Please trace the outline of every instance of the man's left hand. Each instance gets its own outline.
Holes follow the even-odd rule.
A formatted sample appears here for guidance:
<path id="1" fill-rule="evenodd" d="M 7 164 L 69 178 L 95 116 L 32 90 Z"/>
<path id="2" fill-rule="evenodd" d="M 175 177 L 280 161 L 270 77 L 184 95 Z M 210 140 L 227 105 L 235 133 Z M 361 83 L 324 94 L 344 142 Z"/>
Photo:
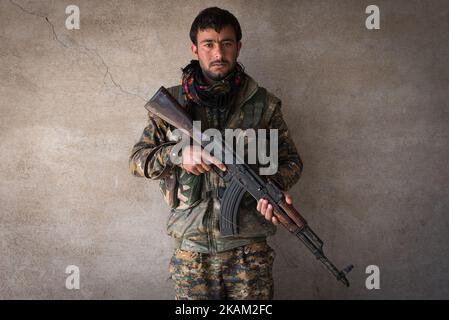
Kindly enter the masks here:
<path id="1" fill-rule="evenodd" d="M 279 224 L 279 220 L 273 215 L 273 209 L 272 205 L 268 203 L 268 200 L 264 199 L 260 199 L 257 204 L 257 211 L 258 211 L 264 216 L 266 220 L 272 221 L 273 224 L 277 225 Z M 284 190 L 283 194 L 284 193 L 285 200 L 287 204 L 292 204 L 292 198 L 290 194 Z"/>

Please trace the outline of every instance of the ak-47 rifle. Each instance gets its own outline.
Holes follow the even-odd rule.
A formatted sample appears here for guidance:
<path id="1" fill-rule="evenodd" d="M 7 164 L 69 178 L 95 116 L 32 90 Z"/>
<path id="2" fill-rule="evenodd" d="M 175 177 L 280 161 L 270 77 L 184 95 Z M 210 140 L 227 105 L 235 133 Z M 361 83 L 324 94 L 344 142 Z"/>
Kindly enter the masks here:
<path id="1" fill-rule="evenodd" d="M 324 254 L 323 249 L 323 241 L 312 231 L 307 222 L 293 206 L 285 201 L 283 192 L 271 179 L 266 182 L 238 157 L 238 155 L 225 144 L 225 152 L 232 152 L 235 161 L 230 164 L 226 164 L 226 172 L 221 176 L 228 184 L 222 197 L 220 217 L 220 233 L 224 236 L 238 235 L 238 214 L 240 202 L 245 192 L 249 193 L 257 200 L 266 199 L 273 208 L 273 213 L 284 227 L 302 241 L 305 245 L 326 267 L 337 279 L 349 287 L 349 282 L 345 276 L 354 267 L 350 265 L 340 272 Z M 203 147 L 205 147 L 204 141 L 210 141 L 210 139 L 199 139 L 194 136 L 192 119 L 185 110 L 165 88 L 161 87 L 145 106 L 148 111 L 187 134 Z M 218 174 L 219 169 L 214 168 Z"/>

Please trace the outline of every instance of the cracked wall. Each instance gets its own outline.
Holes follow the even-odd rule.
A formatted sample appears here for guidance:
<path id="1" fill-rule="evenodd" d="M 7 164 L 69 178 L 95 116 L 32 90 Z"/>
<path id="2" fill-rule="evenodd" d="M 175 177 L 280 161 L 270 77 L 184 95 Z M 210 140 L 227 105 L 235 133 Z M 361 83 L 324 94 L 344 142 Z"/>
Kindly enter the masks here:
<path id="1" fill-rule="evenodd" d="M 165 232 L 166 208 L 155 182 L 133 177 L 128 170 L 128 156 L 146 123 L 144 103 L 161 85 L 169 86 L 180 82 L 180 70 L 190 59 L 188 32 L 193 18 L 205 6 L 218 5 L 228 9 L 239 18 L 243 29 L 243 46 L 240 59 L 249 74 L 282 99 L 284 115 L 305 165 L 301 181 L 292 190 L 296 205 L 325 243 L 325 252 L 340 268 L 352 262 L 356 267 L 349 276 L 352 286 L 347 290 L 333 279 L 294 238 L 281 229 L 270 241 L 277 253 L 275 265 L 275 297 L 281 299 L 314 299 L 447 298 L 448 250 L 448 135 L 448 42 L 449 5 L 442 0 L 425 4 L 419 1 L 378 1 L 381 11 L 381 30 L 369 31 L 364 28 L 366 3 L 358 1 L 254 1 L 190 2 L 181 6 L 177 1 L 46 1 L 0 0 L 0 136 L 0 195 L 1 209 L 0 298 L 107 299 L 111 298 L 172 299 L 173 293 L 167 270 L 172 244 Z M 79 5 L 81 13 L 81 30 L 66 30 L 65 25 L 65 7 L 70 4 Z M 365 267 L 371 264 L 379 265 L 381 272 L 381 290 L 365 289 Z M 65 269 L 69 264 L 80 267 L 80 290 L 67 290 Z"/>

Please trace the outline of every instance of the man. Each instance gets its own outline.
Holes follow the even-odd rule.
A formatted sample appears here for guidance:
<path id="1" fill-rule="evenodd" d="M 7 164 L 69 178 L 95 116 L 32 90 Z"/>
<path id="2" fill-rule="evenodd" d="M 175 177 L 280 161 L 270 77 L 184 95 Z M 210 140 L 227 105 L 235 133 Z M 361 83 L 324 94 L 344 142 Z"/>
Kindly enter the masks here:
<path id="1" fill-rule="evenodd" d="M 174 128 L 158 117 L 149 114 L 149 121 L 140 140 L 133 148 L 130 160 L 130 170 L 134 175 L 160 181 L 160 188 L 171 209 L 167 224 L 167 231 L 175 240 L 175 249 L 169 268 L 175 287 L 176 299 L 273 299 L 272 265 L 276 254 L 266 241 L 267 237 L 275 233 L 278 222 L 266 200 L 255 201 L 248 193 L 244 195 L 239 210 L 239 235 L 225 238 L 220 234 L 218 223 L 222 195 L 226 184 L 211 167 L 215 166 L 224 171 L 225 165 L 205 151 L 188 146 L 182 149 L 182 162 L 177 166 L 170 160 L 170 154 L 177 140 L 173 132 Z M 240 25 L 236 18 L 228 11 L 213 7 L 201 11 L 192 24 L 190 35 L 192 43 L 191 50 L 196 59 L 184 68 L 181 85 L 168 88 L 170 92 L 195 120 L 201 121 L 201 129 L 215 128 L 221 130 L 226 128 L 257 129 L 278 129 L 278 172 L 270 177 L 284 192 L 297 182 L 302 170 L 302 163 L 281 114 L 281 101 L 251 78 L 237 61 L 242 44 L 242 35 Z M 287 203 L 293 202 L 290 195 L 285 192 Z"/>

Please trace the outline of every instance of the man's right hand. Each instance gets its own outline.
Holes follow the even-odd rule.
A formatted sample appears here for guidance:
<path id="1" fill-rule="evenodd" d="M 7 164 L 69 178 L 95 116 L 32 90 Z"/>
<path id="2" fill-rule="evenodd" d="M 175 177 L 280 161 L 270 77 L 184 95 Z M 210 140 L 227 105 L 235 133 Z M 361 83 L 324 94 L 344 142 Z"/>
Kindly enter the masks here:
<path id="1" fill-rule="evenodd" d="M 221 161 L 214 157 L 208 152 L 202 148 L 198 146 L 197 147 L 191 146 L 185 146 L 182 151 L 182 160 L 181 167 L 188 172 L 195 175 L 199 175 L 208 171 L 211 169 L 210 164 L 214 165 L 218 167 L 221 171 L 226 171 L 226 167 Z"/>

